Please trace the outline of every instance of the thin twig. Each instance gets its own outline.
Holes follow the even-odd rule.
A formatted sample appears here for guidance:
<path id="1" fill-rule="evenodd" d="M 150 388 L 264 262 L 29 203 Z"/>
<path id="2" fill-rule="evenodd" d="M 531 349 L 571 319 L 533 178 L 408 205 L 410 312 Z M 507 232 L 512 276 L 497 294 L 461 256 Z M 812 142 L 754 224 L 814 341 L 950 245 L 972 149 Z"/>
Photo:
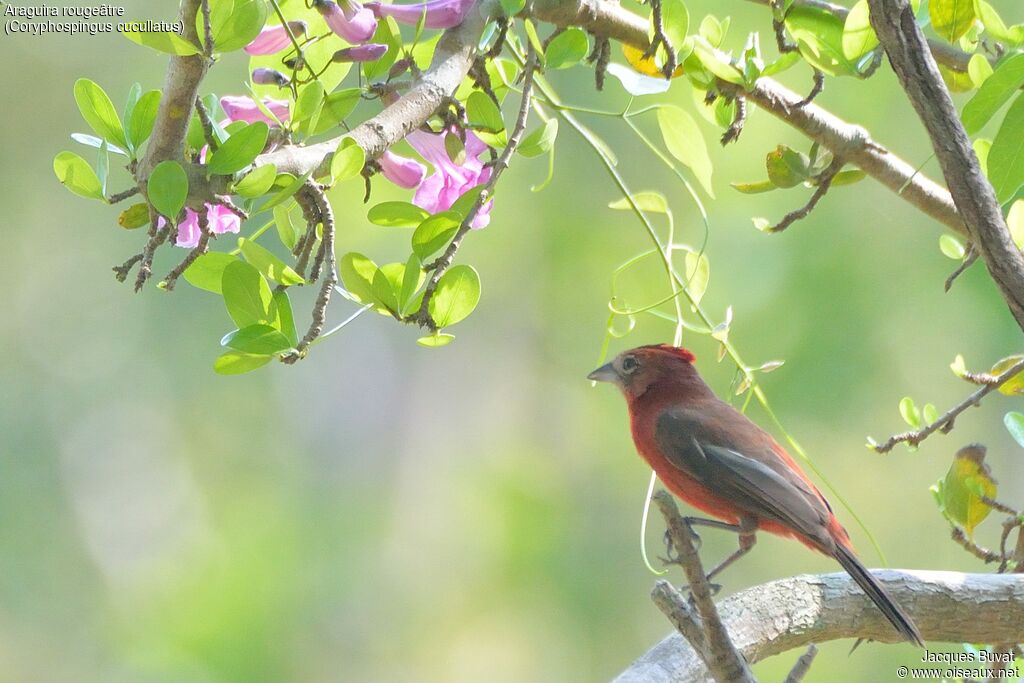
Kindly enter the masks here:
<path id="1" fill-rule="evenodd" d="M 320 336 L 326 321 L 326 313 L 334 287 L 338 282 L 334 249 L 335 229 L 335 222 L 332 208 L 322 188 L 312 180 L 307 180 L 304 190 L 314 201 L 323 227 L 322 245 L 325 255 L 325 267 L 321 286 L 312 311 L 312 322 L 306 334 L 299 342 L 293 352 L 282 356 L 281 361 L 291 364 L 304 357 L 309 346 Z M 311 224 L 309 230 L 315 232 L 315 224 Z"/>
<path id="2" fill-rule="evenodd" d="M 122 265 L 113 267 L 112 270 L 114 271 L 116 279 L 120 282 L 124 282 L 135 264 L 142 260 L 144 254 L 140 253 L 134 255 L 125 261 Z"/>
<path id="3" fill-rule="evenodd" d="M 707 645 L 700 619 L 682 595 L 669 581 L 659 580 L 655 584 L 651 594 L 652 601 L 673 625 L 676 629 L 697 651 L 702 653 L 705 659 L 711 656 L 707 650 Z"/>
<path id="4" fill-rule="evenodd" d="M 278 0 L 270 0 L 271 4 L 274 9 L 276 14 L 285 30 L 296 52 L 299 62 L 300 69 L 304 65 L 314 81 L 319 80 L 319 76 L 313 67 L 307 61 L 301 46 L 293 32 L 279 5 Z"/>
<path id="5" fill-rule="evenodd" d="M 973 243 L 969 243 L 966 249 L 965 255 L 962 261 L 958 266 L 945 281 L 944 286 L 944 291 L 948 292 L 951 288 L 956 280 L 978 260 L 980 254 Z"/>
<path id="6" fill-rule="evenodd" d="M 413 322 L 432 331 L 436 331 L 436 324 L 429 311 L 429 304 L 441 278 L 453 262 L 463 240 L 471 229 L 472 224 L 480 210 L 488 200 L 504 170 L 508 168 L 510 160 L 518 147 L 526 127 L 530 109 L 537 61 L 532 45 L 527 41 L 527 51 L 523 74 L 522 98 L 516 122 L 508 139 L 508 143 L 500 156 L 492 166 L 489 180 L 480 191 L 475 201 L 467 212 L 454 237 L 441 257 L 426 267 L 433 271 L 427 283 L 419 309 L 405 319 L 409 322 Z"/>
<path id="7" fill-rule="evenodd" d="M 804 654 L 796 662 L 785 679 L 784 683 L 799 683 L 804 679 L 818 652 L 817 646 L 812 643 L 808 647 Z"/>
<path id="8" fill-rule="evenodd" d="M 209 244 L 213 234 L 209 226 L 208 215 L 204 212 L 198 213 L 198 224 L 201 234 L 196 247 L 189 251 L 188 255 L 163 279 L 163 286 L 166 291 L 172 291 L 178 279 L 195 261 L 200 256 L 208 252 Z"/>
<path id="9" fill-rule="evenodd" d="M 202 0 L 201 5 L 201 9 L 203 17 L 204 33 L 205 44 L 204 47 L 204 55 L 211 63 L 214 49 L 209 0 Z"/>
<path id="10" fill-rule="evenodd" d="M 155 252 L 163 239 L 163 235 L 158 228 L 159 216 L 154 208 L 150 207 L 150 225 L 147 242 L 140 256 L 139 263 L 139 268 L 134 288 L 134 292 L 140 292 L 152 273 L 152 264 Z M 169 234 L 175 229 L 168 220 L 167 229 Z"/>
<path id="11" fill-rule="evenodd" d="M 140 193 L 140 189 L 136 186 L 114 194 L 107 199 L 110 204 L 117 204 Z"/>
<path id="12" fill-rule="evenodd" d="M 736 108 L 733 119 L 728 128 L 721 137 L 721 145 L 724 146 L 737 140 L 741 134 L 746 121 L 747 113 L 746 98 L 741 95 L 737 95 L 734 99 Z"/>
<path id="13" fill-rule="evenodd" d="M 806 96 L 794 106 L 801 108 L 809 104 L 824 90 L 825 84 L 825 77 L 823 72 L 815 68 L 813 70 L 813 78 L 814 82 L 812 88 Z"/>
<path id="14" fill-rule="evenodd" d="M 198 95 L 195 100 L 195 106 L 205 140 L 211 153 L 216 152 L 219 148 L 219 143 L 215 135 L 213 123 L 208 110 Z"/>
<path id="15" fill-rule="evenodd" d="M 773 233 L 783 231 L 796 221 L 806 218 L 814 209 L 830 188 L 832 182 L 844 164 L 844 160 L 836 155 L 825 170 L 818 176 L 816 189 L 806 204 L 802 207 L 787 214 L 780 222 L 765 231 Z"/>
<path id="16" fill-rule="evenodd" d="M 911 446 L 916 446 L 936 431 L 947 433 L 952 429 L 956 418 L 969 407 L 978 405 L 985 396 L 1004 384 L 1024 370 L 1024 358 L 996 377 L 993 383 L 983 386 L 947 411 L 935 421 L 916 431 L 911 431 L 891 436 L 885 443 L 873 445 L 874 450 L 879 453 L 887 453 L 899 443 L 906 443 Z"/>
<path id="17" fill-rule="evenodd" d="M 952 540 L 961 546 L 968 552 L 987 564 L 1002 560 L 1002 555 L 990 549 L 978 545 L 968 537 L 965 531 L 959 526 L 952 526 L 951 535 Z"/>

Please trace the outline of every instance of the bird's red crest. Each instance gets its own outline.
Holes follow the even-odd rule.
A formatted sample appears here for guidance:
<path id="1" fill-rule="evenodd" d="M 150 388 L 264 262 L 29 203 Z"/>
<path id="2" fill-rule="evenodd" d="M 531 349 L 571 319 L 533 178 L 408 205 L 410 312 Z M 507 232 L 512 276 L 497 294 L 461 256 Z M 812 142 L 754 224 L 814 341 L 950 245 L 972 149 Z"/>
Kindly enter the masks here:
<path id="1" fill-rule="evenodd" d="M 695 362 L 696 358 L 692 352 L 682 347 L 677 347 L 667 344 L 657 344 L 640 347 L 667 353 L 675 356 L 691 364 Z"/>

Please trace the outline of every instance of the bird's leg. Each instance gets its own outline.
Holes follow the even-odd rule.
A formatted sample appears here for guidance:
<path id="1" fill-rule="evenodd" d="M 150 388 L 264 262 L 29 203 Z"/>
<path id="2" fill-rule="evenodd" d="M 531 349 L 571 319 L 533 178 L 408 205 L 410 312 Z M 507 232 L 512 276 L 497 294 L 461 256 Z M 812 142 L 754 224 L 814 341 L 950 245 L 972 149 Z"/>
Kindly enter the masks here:
<path id="1" fill-rule="evenodd" d="M 756 543 L 756 534 L 757 524 L 755 519 L 748 517 L 741 517 L 738 524 L 736 530 L 738 534 L 739 548 L 716 566 L 708 573 L 706 577 L 709 582 L 731 564 L 750 551 Z M 713 587 L 721 588 L 715 584 L 712 584 Z"/>
<path id="2" fill-rule="evenodd" d="M 681 518 L 687 526 L 693 539 L 695 549 L 700 550 L 702 545 L 702 539 L 700 535 L 694 527 L 701 526 L 741 533 L 741 524 L 734 524 L 706 518 L 687 516 Z M 666 547 L 667 558 L 667 563 L 676 563 L 677 558 L 673 557 L 674 549 L 670 530 L 666 530 L 664 534 L 664 543 Z"/>

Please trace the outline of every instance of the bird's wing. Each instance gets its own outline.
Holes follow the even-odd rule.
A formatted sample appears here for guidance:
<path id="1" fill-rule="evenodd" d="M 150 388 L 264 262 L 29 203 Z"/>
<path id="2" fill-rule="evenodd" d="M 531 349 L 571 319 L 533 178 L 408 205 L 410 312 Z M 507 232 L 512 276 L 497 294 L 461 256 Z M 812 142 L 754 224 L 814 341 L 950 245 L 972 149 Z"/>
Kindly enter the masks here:
<path id="1" fill-rule="evenodd" d="M 754 440 L 749 444 L 725 443 L 709 429 L 707 419 L 696 411 L 679 408 L 665 411 L 656 421 L 655 440 L 661 451 L 671 464 L 702 484 L 712 494 L 731 502 L 759 519 L 775 521 L 825 546 L 830 544 L 827 527 L 831 516 L 825 503 L 799 476 L 787 469 L 772 449 L 770 440 Z M 770 464 L 780 464 L 774 469 Z"/>

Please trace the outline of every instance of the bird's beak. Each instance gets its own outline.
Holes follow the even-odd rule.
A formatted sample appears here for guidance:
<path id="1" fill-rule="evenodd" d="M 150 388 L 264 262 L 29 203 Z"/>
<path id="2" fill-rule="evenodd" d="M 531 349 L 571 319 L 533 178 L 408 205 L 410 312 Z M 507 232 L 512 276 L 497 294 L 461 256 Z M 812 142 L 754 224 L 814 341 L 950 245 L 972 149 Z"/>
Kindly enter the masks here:
<path id="1" fill-rule="evenodd" d="M 597 382 L 602 382 L 619 383 L 619 376 L 612 363 L 610 362 L 596 369 L 588 375 L 588 379 Z"/>

